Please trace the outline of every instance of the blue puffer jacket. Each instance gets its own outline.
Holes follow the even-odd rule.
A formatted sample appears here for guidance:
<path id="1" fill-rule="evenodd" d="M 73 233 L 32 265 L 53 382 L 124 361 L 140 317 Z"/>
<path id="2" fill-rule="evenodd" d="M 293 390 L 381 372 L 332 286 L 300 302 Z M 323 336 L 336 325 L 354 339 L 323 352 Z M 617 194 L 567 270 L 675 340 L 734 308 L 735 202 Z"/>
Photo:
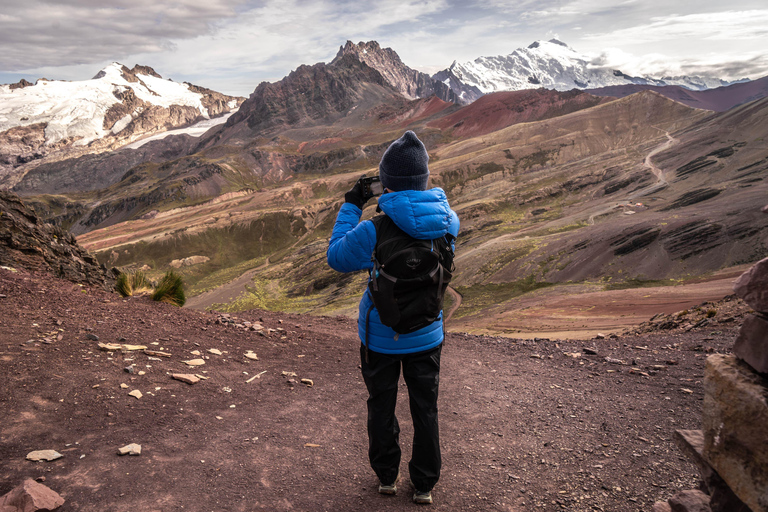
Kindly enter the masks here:
<path id="1" fill-rule="evenodd" d="M 459 221 L 456 213 L 451 210 L 443 190 L 439 188 L 423 191 L 410 190 L 388 193 L 379 197 L 379 207 L 405 232 L 416 239 L 436 239 L 449 233 L 456 237 L 459 230 Z M 362 211 L 354 204 L 344 203 L 339 212 L 334 226 L 327 253 L 328 264 L 334 269 L 341 272 L 349 272 L 372 268 L 371 256 L 376 245 L 376 232 L 374 224 L 369 220 L 360 222 Z M 442 318 L 415 332 L 397 336 L 395 331 L 381 323 L 378 312 L 374 306 L 368 320 L 368 348 L 373 351 L 388 354 L 400 354 L 420 352 L 437 347 L 443 340 Z M 366 338 L 366 314 L 373 304 L 367 288 L 359 305 L 358 329 L 360 338 L 363 342 Z"/>

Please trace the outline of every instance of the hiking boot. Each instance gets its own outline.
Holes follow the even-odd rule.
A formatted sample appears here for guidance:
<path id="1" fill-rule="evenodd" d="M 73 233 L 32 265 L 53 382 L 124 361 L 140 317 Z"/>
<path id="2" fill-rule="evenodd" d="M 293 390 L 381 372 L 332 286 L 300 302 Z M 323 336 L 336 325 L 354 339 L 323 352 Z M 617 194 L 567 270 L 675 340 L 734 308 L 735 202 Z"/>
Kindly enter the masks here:
<path id="1" fill-rule="evenodd" d="M 425 505 L 428 504 L 432 504 L 433 501 L 431 491 L 423 491 L 415 490 L 413 496 L 413 502 L 417 504 L 421 504 Z"/>
<path id="2" fill-rule="evenodd" d="M 379 494 L 391 495 L 395 495 L 397 491 L 397 483 L 400 479 L 400 475 L 399 471 L 393 483 L 389 485 L 385 485 L 380 482 L 378 490 Z"/>

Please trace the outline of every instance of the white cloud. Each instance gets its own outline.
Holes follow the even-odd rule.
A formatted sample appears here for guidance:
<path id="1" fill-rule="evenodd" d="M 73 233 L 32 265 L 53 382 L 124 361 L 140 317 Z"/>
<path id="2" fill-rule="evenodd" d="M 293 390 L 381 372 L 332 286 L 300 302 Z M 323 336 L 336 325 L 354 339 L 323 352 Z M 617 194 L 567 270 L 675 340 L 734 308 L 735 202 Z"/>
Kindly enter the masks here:
<path id="1" fill-rule="evenodd" d="M 627 44 L 634 44 L 654 42 L 665 40 L 694 38 L 698 40 L 764 40 L 768 35 L 768 10 L 753 10 L 749 11 L 730 11 L 683 15 L 671 15 L 652 18 L 650 23 L 635 26 L 603 33 L 594 33 L 585 35 L 583 39 L 609 43 L 618 41 Z"/>
<path id="2" fill-rule="evenodd" d="M 330 60 L 347 38 L 355 42 L 374 40 L 395 50 L 407 65 L 431 73 L 447 67 L 453 60 L 466 61 L 482 56 L 507 54 L 536 40 L 557 37 L 578 51 L 595 55 L 595 64 L 617 68 L 631 74 L 658 74 L 660 70 L 679 71 L 708 68 L 745 74 L 765 73 L 765 50 L 768 46 L 768 13 L 762 0 L 732 0 L 724 13 L 721 0 L 699 0 L 695 3 L 657 0 L 349 0 L 5 0 L 0 19 L 0 74 L 73 79 L 91 78 L 104 64 L 116 60 L 129 66 L 138 63 L 152 66 L 165 77 L 189 81 L 225 92 L 247 95 L 263 80 L 276 81 L 300 65 Z"/>
<path id="3" fill-rule="evenodd" d="M 212 31 L 212 21 L 234 16 L 236 7 L 244 0 L 176 0 L 171 4 L 150 0 L 25 0 L 4 2 L 3 14 L 0 18 L 0 45 L 4 49 L 0 56 L 0 69 L 8 71 L 59 65 L 68 65 L 117 59 L 124 55 L 141 52 L 162 52 L 172 48 L 175 41 Z"/>

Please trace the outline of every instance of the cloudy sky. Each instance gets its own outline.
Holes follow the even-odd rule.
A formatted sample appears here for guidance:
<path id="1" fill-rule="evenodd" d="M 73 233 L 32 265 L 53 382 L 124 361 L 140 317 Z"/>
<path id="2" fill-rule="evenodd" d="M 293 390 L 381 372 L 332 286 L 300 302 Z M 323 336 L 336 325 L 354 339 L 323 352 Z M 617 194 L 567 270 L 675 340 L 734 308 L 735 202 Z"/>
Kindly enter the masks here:
<path id="1" fill-rule="evenodd" d="M 431 74 L 449 66 L 453 60 L 466 61 L 482 56 L 507 54 L 536 40 L 558 38 L 599 64 L 637 75 L 710 74 L 728 79 L 768 76 L 768 6 L 764 0 L 626 0 L 357 0 L 351 1 L 305 0 L 0 0 L 0 84 L 39 78 L 78 80 L 90 78 L 109 62 L 118 61 L 131 67 L 137 63 L 153 66 L 164 77 L 191 82 L 230 94 L 249 95 L 260 81 L 277 81 L 299 65 L 331 60 L 343 43 L 376 40 L 383 46 L 393 48 L 409 66 Z"/>

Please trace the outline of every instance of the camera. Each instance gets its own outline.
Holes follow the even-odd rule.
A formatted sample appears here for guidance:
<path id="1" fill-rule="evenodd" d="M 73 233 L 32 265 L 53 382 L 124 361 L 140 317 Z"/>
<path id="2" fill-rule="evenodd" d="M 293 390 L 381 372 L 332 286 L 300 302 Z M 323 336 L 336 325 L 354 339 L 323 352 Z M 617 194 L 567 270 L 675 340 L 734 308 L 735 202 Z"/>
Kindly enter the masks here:
<path id="1" fill-rule="evenodd" d="M 372 197 L 380 195 L 383 193 L 383 186 L 378 176 L 374 176 L 372 177 L 363 177 L 359 180 L 361 184 L 364 199 L 369 199 Z"/>

